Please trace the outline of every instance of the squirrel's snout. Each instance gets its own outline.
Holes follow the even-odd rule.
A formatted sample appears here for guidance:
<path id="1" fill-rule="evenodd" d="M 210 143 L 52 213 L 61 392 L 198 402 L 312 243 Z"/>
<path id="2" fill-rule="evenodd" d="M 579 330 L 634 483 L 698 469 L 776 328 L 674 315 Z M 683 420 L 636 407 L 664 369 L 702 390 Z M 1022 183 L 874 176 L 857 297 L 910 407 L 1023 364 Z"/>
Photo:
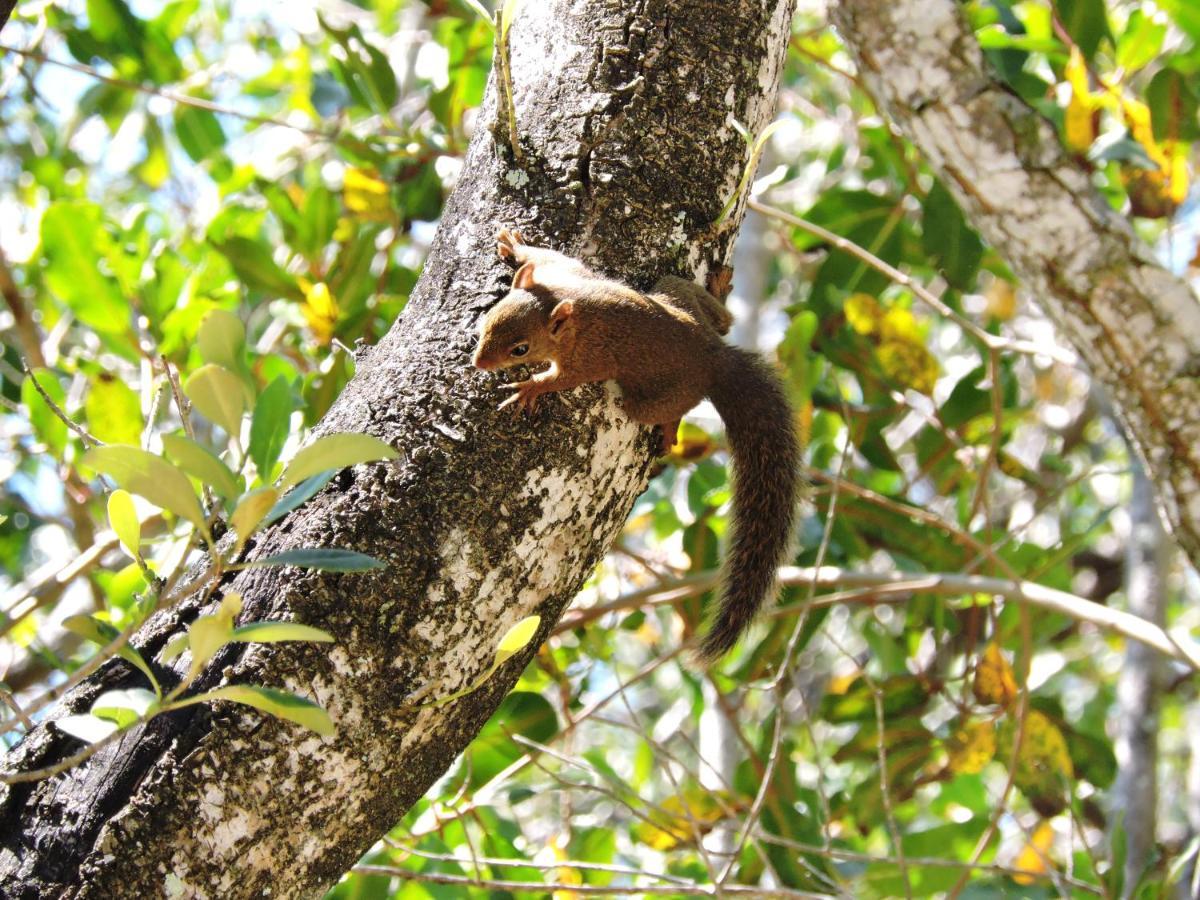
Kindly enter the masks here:
<path id="1" fill-rule="evenodd" d="M 472 363 L 474 367 L 483 371 L 489 371 L 491 367 L 483 356 L 482 347 L 475 349 L 472 358 Z"/>

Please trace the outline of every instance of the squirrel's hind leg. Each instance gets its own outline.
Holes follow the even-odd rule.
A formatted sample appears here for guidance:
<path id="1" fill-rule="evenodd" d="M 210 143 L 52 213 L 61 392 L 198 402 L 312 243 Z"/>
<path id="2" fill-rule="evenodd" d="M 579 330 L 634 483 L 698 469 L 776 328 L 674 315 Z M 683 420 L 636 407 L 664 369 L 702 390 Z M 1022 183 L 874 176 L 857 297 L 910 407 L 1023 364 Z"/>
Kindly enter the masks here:
<path id="1" fill-rule="evenodd" d="M 717 298 L 702 287 L 691 281 L 673 276 L 663 276 L 654 286 L 653 293 L 662 296 L 670 304 L 689 313 L 699 321 L 708 323 L 722 336 L 729 332 L 733 319 L 732 315 Z"/>

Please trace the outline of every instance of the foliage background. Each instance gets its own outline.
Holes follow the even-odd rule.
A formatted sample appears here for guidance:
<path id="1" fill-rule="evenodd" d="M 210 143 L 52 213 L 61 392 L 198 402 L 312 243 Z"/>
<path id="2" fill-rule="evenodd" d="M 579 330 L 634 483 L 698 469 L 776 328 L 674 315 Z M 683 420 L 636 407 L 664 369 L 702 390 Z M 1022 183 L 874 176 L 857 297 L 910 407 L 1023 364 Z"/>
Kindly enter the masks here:
<path id="1" fill-rule="evenodd" d="M 1113 807 L 1123 641 L 1090 621 L 1089 604 L 1123 606 L 1132 468 L 1103 396 L 915 155 L 874 111 L 817 3 L 797 14 L 776 129 L 753 184 L 760 202 L 738 247 L 734 301 L 739 340 L 779 355 L 806 435 L 810 494 L 781 604 L 717 671 L 700 673 L 679 650 L 701 624 L 725 528 L 729 478 L 717 419 L 702 407 L 635 510 L 622 538 L 473 748 L 336 890 L 339 897 L 577 894 L 579 889 L 688 895 L 715 881 L 856 897 L 927 896 L 964 888 L 972 896 L 1119 896 L 1127 890 L 1120 810 Z M 122 628 L 145 612 L 146 574 L 106 537 L 105 484 L 78 466 L 84 443 L 51 412 L 24 372 L 28 364 L 53 400 L 98 439 L 152 449 L 183 426 L 171 401 L 168 367 L 185 380 L 207 361 L 197 331 L 212 309 L 232 312 L 245 324 L 247 388 L 289 425 L 289 437 L 243 472 L 245 488 L 267 483 L 352 374 L 355 342 L 373 343 L 401 312 L 459 168 L 493 60 L 493 27 L 466 1 L 291 4 L 93 1 L 24 4 L 0 36 L 0 289 L 5 299 L 0 367 L 0 550 L 5 694 L 18 705 L 75 669 L 94 651 L 60 626 L 67 615 L 93 611 Z M 1174 269 L 1195 260 L 1195 219 L 1189 198 L 1196 137 L 1200 17 L 1185 0 L 1019 2 L 966 3 L 978 36 L 1012 90 L 1046 114 L 1107 197 Z M 1200 823 L 1200 786 L 1188 786 L 1195 683 L 1178 663 L 1162 669 L 1159 830 L 1140 890 L 1152 897 L 1188 876 Z M 1080 598 L 1071 618 L 935 576 L 967 574 L 1033 582 Z M 827 228 L 908 274 L 950 308 L 946 316 L 863 260 L 778 217 L 781 210 Z M 1197 626 L 1195 572 L 1174 555 L 1163 563 L 1165 618 L 1184 634 Z M 151 568 L 166 575 L 183 557 L 183 526 L 139 505 Z M 200 415 L 196 434 L 230 459 L 244 456 L 237 441 Z M 62 584 L 53 576 L 106 538 L 110 546 Z"/>

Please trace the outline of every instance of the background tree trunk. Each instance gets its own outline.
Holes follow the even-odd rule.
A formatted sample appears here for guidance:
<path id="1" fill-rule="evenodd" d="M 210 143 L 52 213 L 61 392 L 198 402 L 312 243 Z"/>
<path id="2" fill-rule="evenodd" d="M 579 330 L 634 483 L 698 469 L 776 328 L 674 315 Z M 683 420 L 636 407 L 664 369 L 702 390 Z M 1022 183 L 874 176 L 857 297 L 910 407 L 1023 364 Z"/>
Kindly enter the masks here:
<path id="1" fill-rule="evenodd" d="M 357 374 L 321 425 L 321 432 L 366 431 L 386 438 L 402 451 L 396 462 L 346 470 L 314 500 L 260 537 L 254 556 L 306 545 L 354 548 L 387 561 L 387 570 L 363 576 L 271 569 L 243 571 L 221 585 L 245 596 L 244 620 L 289 617 L 330 630 L 336 645 L 237 645 L 222 652 L 196 687 L 250 682 L 296 691 L 325 704 L 339 728 L 328 740 L 244 707 L 204 704 L 156 719 L 74 771 L 0 791 L 0 882 L 13 897 L 248 896 L 318 896 L 427 790 L 482 727 L 613 538 L 646 480 L 655 438 L 621 414 L 610 391 L 598 386 L 544 399 L 535 416 L 516 418 L 496 411 L 499 378 L 474 372 L 468 363 L 479 315 L 502 294 L 511 275 L 494 255 L 497 226 L 518 226 L 533 240 L 588 257 L 601 269 L 644 287 L 667 271 L 699 278 L 726 259 L 732 232 L 708 242 L 704 236 L 737 182 L 748 151 L 731 118 L 758 132 L 770 119 L 790 28 L 792 0 L 639 0 L 589 3 L 526 3 L 510 35 L 521 162 L 515 160 L 497 120 L 494 78 L 459 184 L 447 205 L 429 260 L 404 315 L 380 344 L 359 356 Z M 468 685 L 490 666 L 498 638 L 516 621 L 535 613 L 544 617 L 538 637 L 475 693 L 444 706 L 420 706 Z M 43 723 L 10 755 L 9 770 L 43 767 L 79 748 L 78 742 Z M 156 615 L 134 641 L 151 658 L 204 609 L 196 602 Z M 102 689 L 140 683 L 123 663 L 113 662 L 68 697 L 58 714 L 84 709 Z"/>
<path id="2" fill-rule="evenodd" d="M 1160 266 L 1124 220 L 1090 184 L 1089 175 L 1064 152 L 1052 125 L 1012 93 L 992 72 L 955 0 L 841 0 L 832 16 L 881 108 L 914 143 L 984 238 L 1004 257 L 1111 396 L 1156 487 L 1159 505 L 1191 560 L 1200 561 L 1200 304 L 1187 284 Z"/>

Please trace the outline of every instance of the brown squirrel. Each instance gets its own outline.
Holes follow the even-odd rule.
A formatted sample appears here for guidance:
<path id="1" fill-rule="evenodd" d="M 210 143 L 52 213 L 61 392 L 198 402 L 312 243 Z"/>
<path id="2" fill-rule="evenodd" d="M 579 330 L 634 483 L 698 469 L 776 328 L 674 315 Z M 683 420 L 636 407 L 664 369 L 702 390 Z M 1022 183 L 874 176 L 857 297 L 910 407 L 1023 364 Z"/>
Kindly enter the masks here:
<path id="1" fill-rule="evenodd" d="M 662 426 L 662 452 L 674 445 L 680 418 L 706 397 L 724 420 L 734 466 L 733 534 L 725 568 L 723 598 L 698 652 L 703 662 L 712 663 L 734 646 L 774 587 L 776 569 L 788 550 L 799 483 L 799 443 L 790 406 L 778 376 L 761 357 L 723 342 L 733 318 L 717 298 L 695 283 L 671 276 L 660 279 L 649 295 L 595 273 L 579 261 L 552 250 L 528 246 L 517 232 L 502 229 L 498 236 L 498 253 L 518 266 L 510 292 L 485 314 L 472 363 L 485 372 L 548 362 L 549 367 L 527 379 L 504 386 L 516 392 L 500 405 L 531 411 L 539 395 L 612 378 L 622 388 L 621 408 L 637 423 Z"/>

